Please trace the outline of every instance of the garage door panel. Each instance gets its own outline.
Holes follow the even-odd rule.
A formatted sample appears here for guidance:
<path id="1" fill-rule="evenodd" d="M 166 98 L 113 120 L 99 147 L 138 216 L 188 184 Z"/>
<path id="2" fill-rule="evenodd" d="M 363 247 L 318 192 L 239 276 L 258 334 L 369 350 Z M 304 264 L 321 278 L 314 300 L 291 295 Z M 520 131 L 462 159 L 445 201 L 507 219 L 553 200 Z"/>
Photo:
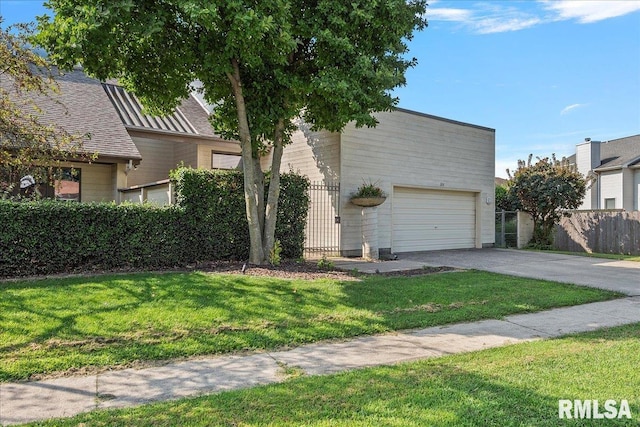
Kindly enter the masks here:
<path id="1" fill-rule="evenodd" d="M 394 229 L 394 238 L 401 238 L 399 239 L 411 238 L 417 236 L 422 239 L 425 238 L 421 235 L 424 233 L 440 234 L 447 233 L 451 235 L 451 238 L 456 238 L 456 231 L 467 231 L 467 236 L 475 232 L 475 228 L 465 225 L 456 226 L 454 225 L 443 226 L 435 228 L 431 227 L 413 227 L 410 225 L 403 225 L 405 226 L 398 227 Z"/>
<path id="2" fill-rule="evenodd" d="M 396 252 L 448 249 L 470 248 L 475 247 L 476 216 L 475 207 L 475 193 L 437 190 L 429 190 L 395 187 L 393 195 L 393 222 L 392 249 Z"/>
<path id="3" fill-rule="evenodd" d="M 471 227 L 475 227 L 474 223 L 475 221 L 475 216 L 469 215 L 454 215 L 438 216 L 420 215 L 420 214 L 404 215 L 400 214 L 402 219 L 402 223 L 396 225 L 401 227 L 405 227 L 409 226 L 414 227 L 423 227 L 432 228 L 435 226 L 446 226 L 449 224 L 453 224 L 457 227 L 463 224 L 470 224 Z"/>
<path id="4" fill-rule="evenodd" d="M 455 234 L 455 232 L 451 230 L 442 230 L 438 231 L 430 231 L 426 237 L 425 233 L 415 232 L 412 233 L 407 231 L 397 234 L 397 239 L 394 233 L 394 242 L 398 241 L 403 242 L 414 241 L 429 242 L 439 240 L 463 241 L 467 242 L 471 240 L 467 236 L 462 233 Z"/>

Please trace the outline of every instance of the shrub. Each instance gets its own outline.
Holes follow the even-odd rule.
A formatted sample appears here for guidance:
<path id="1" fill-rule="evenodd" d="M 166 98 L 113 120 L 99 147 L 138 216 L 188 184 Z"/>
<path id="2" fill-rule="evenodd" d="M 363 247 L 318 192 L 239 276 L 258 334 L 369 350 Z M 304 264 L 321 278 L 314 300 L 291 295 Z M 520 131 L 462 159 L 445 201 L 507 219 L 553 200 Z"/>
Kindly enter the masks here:
<path id="1" fill-rule="evenodd" d="M 247 259 L 249 242 L 242 187 L 242 174 L 238 172 L 206 171 L 183 168 L 171 173 L 176 183 L 178 202 L 176 206 L 158 207 L 152 205 L 100 203 L 67 203 L 51 201 L 26 202 L 18 203 L 0 199 L 0 223 L 4 225 L 0 231 L 0 277 L 50 274 L 90 268 L 111 269 L 130 267 L 141 268 L 161 268 L 182 266 L 199 261 Z M 283 174 L 281 196 L 276 237 L 281 243 L 283 257 L 297 258 L 302 255 L 308 198 L 308 181 L 303 177 L 293 174 Z"/>
<path id="2" fill-rule="evenodd" d="M 386 197 L 386 194 L 377 184 L 370 181 L 368 182 L 364 181 L 358 188 L 357 191 L 351 194 L 351 198 L 364 198 L 371 197 L 373 198 Z"/>

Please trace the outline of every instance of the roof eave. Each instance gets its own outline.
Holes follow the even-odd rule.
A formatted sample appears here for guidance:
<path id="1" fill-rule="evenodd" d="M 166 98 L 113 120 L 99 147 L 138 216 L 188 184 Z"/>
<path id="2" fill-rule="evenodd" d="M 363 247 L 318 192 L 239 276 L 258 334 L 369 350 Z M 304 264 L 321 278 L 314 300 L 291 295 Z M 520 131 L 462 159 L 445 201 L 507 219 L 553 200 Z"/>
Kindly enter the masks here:
<path id="1" fill-rule="evenodd" d="M 220 137 L 197 134 L 186 133 L 167 130 L 149 129 L 151 128 L 137 126 L 125 125 L 125 127 L 131 136 L 145 137 L 161 135 L 159 136 L 171 137 L 172 140 L 176 140 L 176 138 L 183 138 L 188 140 L 197 141 L 197 140 L 213 142 L 240 143 L 237 141 L 224 139 Z"/>

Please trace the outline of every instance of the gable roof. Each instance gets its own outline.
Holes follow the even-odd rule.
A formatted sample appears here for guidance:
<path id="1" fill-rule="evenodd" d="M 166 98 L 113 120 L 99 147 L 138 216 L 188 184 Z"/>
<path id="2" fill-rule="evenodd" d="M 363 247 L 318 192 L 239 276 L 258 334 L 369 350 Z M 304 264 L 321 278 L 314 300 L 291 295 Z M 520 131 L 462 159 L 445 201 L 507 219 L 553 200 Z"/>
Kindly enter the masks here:
<path id="1" fill-rule="evenodd" d="M 189 136 L 207 139 L 223 140 L 215 132 L 209 121 L 209 113 L 193 95 L 185 99 L 173 113 L 164 117 L 153 116 L 142 113 L 142 106 L 137 98 L 113 81 L 105 83 L 88 76 L 79 68 L 63 74 L 54 71 L 55 79 L 60 89 L 59 93 L 46 96 L 28 93 L 42 111 L 41 120 L 43 124 L 54 124 L 74 135 L 90 135 L 83 138 L 83 151 L 90 153 L 98 153 L 99 159 L 143 160 L 132 138 L 130 131 L 156 132 L 170 138 L 177 136 Z M 10 92 L 10 82 L 3 78 L 2 87 Z"/>
<path id="2" fill-rule="evenodd" d="M 156 117 L 142 113 L 142 107 L 137 99 L 134 95 L 127 92 L 122 87 L 111 84 L 101 83 L 107 95 L 123 123 L 128 128 L 144 128 L 176 132 L 197 133 L 181 112 L 177 111 L 170 115 L 163 117 Z"/>
<path id="3" fill-rule="evenodd" d="M 157 131 L 164 133 L 173 133 L 184 135 L 218 138 L 208 120 L 208 113 L 193 96 L 182 101 L 181 105 L 177 107 L 173 113 L 163 117 L 150 115 L 143 113 L 143 106 L 134 94 L 129 93 L 122 87 L 114 83 L 110 82 L 101 84 L 125 127 L 129 130 Z"/>
<path id="4" fill-rule="evenodd" d="M 640 134 L 632 136 L 608 141 L 601 143 L 601 162 L 600 166 L 594 170 L 598 171 L 626 167 L 640 164 Z"/>

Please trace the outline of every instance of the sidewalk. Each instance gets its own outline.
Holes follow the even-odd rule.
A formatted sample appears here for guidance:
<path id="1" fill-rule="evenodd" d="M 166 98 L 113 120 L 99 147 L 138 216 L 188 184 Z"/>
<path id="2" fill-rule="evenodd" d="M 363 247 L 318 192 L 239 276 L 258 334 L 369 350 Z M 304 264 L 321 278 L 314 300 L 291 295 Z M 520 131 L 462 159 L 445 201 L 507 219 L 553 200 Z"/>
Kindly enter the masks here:
<path id="1" fill-rule="evenodd" d="M 285 380 L 284 367 L 294 367 L 303 370 L 306 375 L 321 375 L 370 366 L 383 365 L 484 349 L 522 342 L 632 323 L 640 322 L 640 296 L 556 309 L 537 313 L 509 316 L 502 320 L 491 320 L 364 337 L 344 342 L 311 344 L 286 351 L 267 352 L 248 355 L 231 355 L 178 362 L 159 367 L 113 371 L 87 376 L 71 377 L 33 382 L 0 384 L 0 424 L 8 425 L 57 417 L 66 417 L 97 409 L 133 406 L 150 402 L 251 387 L 263 384 L 276 383 Z"/>

